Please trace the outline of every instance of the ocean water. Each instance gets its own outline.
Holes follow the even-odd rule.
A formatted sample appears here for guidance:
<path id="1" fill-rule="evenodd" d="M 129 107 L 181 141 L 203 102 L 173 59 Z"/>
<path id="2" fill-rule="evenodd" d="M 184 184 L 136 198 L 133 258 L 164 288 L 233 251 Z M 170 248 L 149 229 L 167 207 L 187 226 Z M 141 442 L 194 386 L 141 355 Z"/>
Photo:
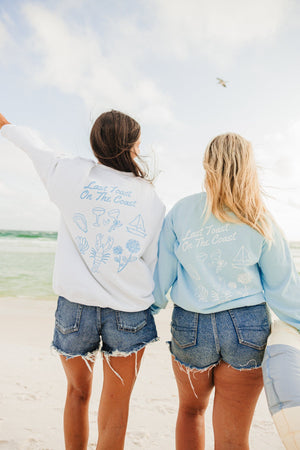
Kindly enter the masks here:
<path id="1" fill-rule="evenodd" d="M 10 230 L 0 230 L 0 297 L 23 297 L 51 299 L 55 297 L 52 287 L 52 275 L 54 264 L 56 245 L 57 233 L 53 232 L 18 231 Z"/>
<path id="2" fill-rule="evenodd" d="M 52 288 L 52 275 L 55 255 L 57 234 L 56 232 L 23 231 L 7 230 L 0 230 L 0 297 L 27 297 L 41 299 L 52 299 L 56 298 Z M 291 242 L 290 247 L 298 272 L 300 272 L 300 242 Z"/>

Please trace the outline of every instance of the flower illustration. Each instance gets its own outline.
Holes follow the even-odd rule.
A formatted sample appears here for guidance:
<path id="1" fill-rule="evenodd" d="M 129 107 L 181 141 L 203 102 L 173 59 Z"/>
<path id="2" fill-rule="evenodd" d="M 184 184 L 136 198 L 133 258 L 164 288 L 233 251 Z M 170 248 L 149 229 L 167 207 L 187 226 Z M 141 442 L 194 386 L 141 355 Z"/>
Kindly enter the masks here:
<path id="1" fill-rule="evenodd" d="M 138 241 L 133 239 L 131 239 L 126 243 L 126 247 L 130 253 L 137 253 L 140 249 L 140 245 Z"/>
<path id="2" fill-rule="evenodd" d="M 125 250 L 125 256 L 123 253 L 123 249 L 120 245 L 115 247 L 114 246 L 113 253 L 116 255 L 114 259 L 118 264 L 118 272 L 120 272 L 125 269 L 125 268 L 128 264 L 137 260 L 137 257 L 136 257 L 132 255 L 140 251 L 140 244 L 137 240 L 131 239 L 127 241 L 126 245 L 127 253 Z"/>
<path id="3" fill-rule="evenodd" d="M 247 273 L 242 273 L 238 275 L 238 282 L 245 285 L 250 283 L 251 281 L 251 275 Z"/>
<path id="4" fill-rule="evenodd" d="M 115 255 L 119 255 L 122 254 L 123 250 L 121 246 L 117 246 L 113 248 L 113 252 Z"/>

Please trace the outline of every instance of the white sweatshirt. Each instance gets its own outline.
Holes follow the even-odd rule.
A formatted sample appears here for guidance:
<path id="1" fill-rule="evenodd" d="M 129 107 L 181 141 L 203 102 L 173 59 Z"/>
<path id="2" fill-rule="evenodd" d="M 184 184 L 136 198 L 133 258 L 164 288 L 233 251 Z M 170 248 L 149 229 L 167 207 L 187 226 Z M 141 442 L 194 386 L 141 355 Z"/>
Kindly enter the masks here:
<path id="1" fill-rule="evenodd" d="M 151 183 L 126 172 L 121 172 L 96 163 L 92 160 L 79 157 L 66 157 L 56 155 L 35 135 L 27 128 L 11 125 L 4 125 L 1 131 L 2 135 L 27 153 L 31 159 L 49 194 L 50 198 L 59 208 L 61 215 L 61 224 L 59 229 L 53 279 L 53 288 L 55 293 L 73 302 L 125 311 L 137 311 L 147 309 L 154 301 L 152 294 L 154 286 L 153 275 L 157 254 L 157 244 L 165 212 L 165 207 L 157 195 Z"/>

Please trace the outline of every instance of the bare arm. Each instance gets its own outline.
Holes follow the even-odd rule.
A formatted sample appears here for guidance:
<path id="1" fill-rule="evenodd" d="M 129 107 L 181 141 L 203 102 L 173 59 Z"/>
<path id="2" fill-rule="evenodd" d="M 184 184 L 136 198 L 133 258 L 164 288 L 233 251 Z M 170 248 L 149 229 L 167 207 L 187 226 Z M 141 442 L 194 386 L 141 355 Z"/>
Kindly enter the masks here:
<path id="1" fill-rule="evenodd" d="M 8 122 L 6 118 L 0 113 L 0 129 L 5 125 L 11 123 L 9 122 Z"/>

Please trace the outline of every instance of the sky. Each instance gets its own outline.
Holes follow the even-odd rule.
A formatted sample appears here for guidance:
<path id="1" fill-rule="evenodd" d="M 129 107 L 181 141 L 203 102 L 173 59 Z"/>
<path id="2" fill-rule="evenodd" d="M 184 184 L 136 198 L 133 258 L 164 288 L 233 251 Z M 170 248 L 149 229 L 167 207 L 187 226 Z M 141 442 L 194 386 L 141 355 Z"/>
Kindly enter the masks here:
<path id="1" fill-rule="evenodd" d="M 214 136 L 228 131 L 237 132 L 252 142 L 267 205 L 289 240 L 300 240 L 300 61 L 300 2 L 296 0 L 181 0 L 86 0 L 16 1 L 0 0 L 0 110 L 11 123 L 32 127 L 54 151 L 90 158 L 89 135 L 92 124 L 99 114 L 115 108 L 134 117 L 142 125 L 142 154 L 155 159 L 159 174 L 155 187 L 168 209 L 184 196 L 203 190 L 202 160 L 206 145 Z M 0 229 L 57 230 L 59 219 L 58 209 L 51 202 L 28 157 L 5 140 L 0 137 Z M 217 76 L 228 81 L 226 89 L 217 83 Z"/>

